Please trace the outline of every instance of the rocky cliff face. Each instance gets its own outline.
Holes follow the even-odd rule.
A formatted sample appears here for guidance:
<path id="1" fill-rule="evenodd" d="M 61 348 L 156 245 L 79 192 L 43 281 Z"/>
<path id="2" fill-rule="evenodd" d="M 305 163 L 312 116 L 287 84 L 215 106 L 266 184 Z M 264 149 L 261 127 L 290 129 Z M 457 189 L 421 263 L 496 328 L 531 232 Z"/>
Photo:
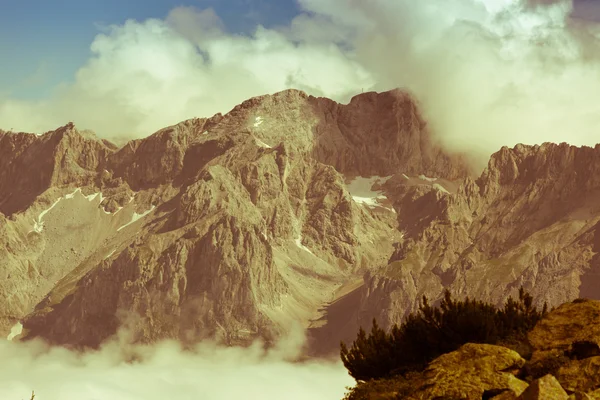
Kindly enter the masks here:
<path id="1" fill-rule="evenodd" d="M 398 321 L 407 313 L 415 310 L 422 295 L 438 300 L 445 287 L 458 296 L 469 296 L 492 301 L 499 304 L 522 285 L 532 293 L 540 306 L 545 300 L 552 306 L 580 297 L 599 299 L 598 291 L 600 266 L 596 255 L 598 248 L 596 235 L 600 214 L 597 170 L 600 166 L 600 147 L 592 148 L 547 143 L 540 146 L 517 146 L 513 149 L 503 148 L 491 157 L 488 167 L 477 180 L 466 178 L 453 193 L 420 186 L 414 187 L 408 181 L 388 183 L 396 185 L 396 207 L 400 227 L 404 232 L 404 240 L 398 244 L 387 266 L 367 274 L 367 287 L 363 294 L 362 308 L 365 314 L 376 315 L 389 324 Z"/>
<path id="2" fill-rule="evenodd" d="M 374 187 L 368 177 L 375 175 L 391 176 L 399 172 L 435 174 L 451 179 L 468 175 L 469 168 L 462 159 L 445 154 L 431 140 L 411 98 L 399 91 L 357 96 L 347 106 L 292 90 L 247 100 L 226 115 L 186 121 L 119 148 L 69 125 L 43 135 L 0 132 L 0 169 L 11 172 L 0 176 L 1 273 L 5 275 L 0 281 L 0 329 L 7 334 L 14 322 L 24 321 L 23 337 L 43 337 L 53 343 L 95 347 L 125 325 L 136 341 L 147 342 L 169 337 L 189 342 L 215 336 L 233 345 L 260 337 L 270 340 L 297 322 L 306 327 L 320 316 L 319 310 L 364 272 L 385 264 L 400 236 L 396 212 L 380 190 L 383 179 Z M 357 309 L 343 311 L 356 320 Z"/>
<path id="3" fill-rule="evenodd" d="M 72 123 L 39 137 L 33 134 L 0 132 L 0 167 L 2 171 L 0 178 L 0 211 L 5 215 L 10 215 L 16 212 L 25 210 L 32 205 L 33 201 L 45 191 L 51 187 L 60 187 L 69 184 L 83 186 L 95 183 L 106 162 L 107 156 L 112 150 L 111 144 L 103 141 L 91 134 L 78 132 Z"/>
<path id="4" fill-rule="evenodd" d="M 139 342 L 173 337 L 186 342 L 215 336 L 235 345 L 260 337 L 270 340 L 297 322 L 310 329 L 316 343 L 325 343 L 335 351 L 340 338 L 352 339 L 359 325 L 368 326 L 374 316 L 385 326 L 397 322 L 417 308 L 422 294 L 436 301 L 447 287 L 458 297 L 466 295 L 500 303 L 524 285 L 538 301 L 556 305 L 580 296 L 598 299 L 599 272 L 597 228 L 600 221 L 599 191 L 600 149 L 551 144 L 503 148 L 492 156 L 485 171 L 476 179 L 463 157 L 447 154 L 434 143 L 412 97 L 400 91 L 361 94 L 345 105 L 292 90 L 248 100 L 224 115 L 186 121 L 118 147 L 69 125 L 43 135 L 0 132 L 0 194 L 0 305 L 0 329 L 7 334 L 14 322 L 24 321 L 24 337 L 42 336 L 55 343 L 94 347 L 125 325 Z"/>
<path id="5" fill-rule="evenodd" d="M 309 100 L 318 118 L 318 124 L 315 131 L 316 137 L 314 155 L 317 160 L 334 167 L 341 173 L 362 176 L 389 176 L 400 172 L 410 175 L 423 175 L 452 179 L 462 178 L 470 173 L 467 164 L 443 152 L 440 147 L 432 144 L 432 140 L 426 128 L 426 123 L 420 115 L 416 101 L 407 93 L 397 90 L 379 94 L 372 92 L 355 96 L 348 105 L 341 105 L 323 98 Z"/>

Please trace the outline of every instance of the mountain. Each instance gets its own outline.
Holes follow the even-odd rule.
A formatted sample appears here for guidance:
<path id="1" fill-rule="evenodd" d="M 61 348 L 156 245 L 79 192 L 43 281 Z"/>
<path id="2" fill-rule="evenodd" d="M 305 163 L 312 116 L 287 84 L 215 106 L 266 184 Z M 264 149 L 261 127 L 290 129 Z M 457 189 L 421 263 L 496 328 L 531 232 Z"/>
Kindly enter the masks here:
<path id="1" fill-rule="evenodd" d="M 503 148 L 492 156 L 485 171 L 478 176 L 466 156 L 446 153 L 432 138 L 415 100 L 401 90 L 357 95 L 346 105 L 291 90 L 248 100 L 224 115 L 185 121 L 119 147 L 71 124 L 41 135 L 0 132 L 0 214 L 0 331 L 7 335 L 15 323 L 23 321 L 22 338 L 42 337 L 53 343 L 76 347 L 96 347 L 124 325 L 135 340 L 143 343 L 171 337 L 188 344 L 212 336 L 231 344 L 244 344 L 258 337 L 270 342 L 297 324 L 308 329 L 312 354 L 336 353 L 340 339 L 352 340 L 359 325 L 368 326 L 374 316 L 386 327 L 415 310 L 423 294 L 436 301 L 446 287 L 458 298 L 468 295 L 500 304 L 523 284 L 539 301 L 557 305 L 581 296 L 598 298 L 597 238 L 600 149 L 551 144 Z"/>
<path id="2" fill-rule="evenodd" d="M 42 135 L 0 132 L 0 162 L 3 173 L 0 177 L 0 238 L 1 242 L 0 327 L 6 334 L 17 321 L 23 321 L 25 338 L 42 337 L 55 344 L 95 347 L 125 325 L 136 341 L 147 342 L 172 337 L 187 343 L 214 336 L 232 344 L 245 343 L 257 337 L 271 341 L 296 323 L 319 330 L 324 306 L 361 282 L 363 272 L 385 264 L 401 235 L 397 227 L 397 213 L 381 193 L 370 189 L 378 175 L 381 183 L 399 171 L 413 175 L 424 173 L 456 180 L 471 173 L 465 159 L 447 154 L 432 141 L 414 100 L 402 91 L 361 94 L 345 105 L 290 89 L 274 95 L 249 99 L 225 115 L 189 120 L 161 130 L 144 139 L 132 141 L 120 148 L 70 124 Z"/>
<path id="3" fill-rule="evenodd" d="M 593 148 L 547 143 L 540 146 L 518 145 L 511 149 L 505 147 L 491 157 L 488 166 L 478 179 L 466 178 L 453 194 L 407 185 L 389 188 L 397 192 L 394 206 L 399 216 L 398 221 L 404 232 L 403 240 L 397 247 L 386 266 L 367 273 L 360 312 L 376 316 L 387 325 L 416 310 L 419 299 L 425 294 L 431 299 L 439 299 L 445 287 L 458 297 L 467 295 L 500 304 L 521 286 L 530 290 L 540 307 L 544 301 L 553 306 L 581 297 L 600 299 L 600 265 L 597 255 L 600 242 L 600 219 L 598 170 L 600 166 L 600 145 Z"/>

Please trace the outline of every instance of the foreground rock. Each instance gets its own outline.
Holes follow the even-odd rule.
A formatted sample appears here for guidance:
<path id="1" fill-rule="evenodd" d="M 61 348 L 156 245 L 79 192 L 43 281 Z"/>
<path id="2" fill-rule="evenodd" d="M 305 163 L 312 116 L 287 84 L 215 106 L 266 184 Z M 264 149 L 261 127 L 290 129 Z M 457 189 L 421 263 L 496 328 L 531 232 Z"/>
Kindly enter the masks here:
<path id="1" fill-rule="evenodd" d="M 568 395 L 553 375 L 547 375 L 532 382 L 518 398 L 520 400 L 568 400 Z"/>
<path id="2" fill-rule="evenodd" d="M 600 302 L 581 299 L 570 303 L 566 303 L 554 310 L 535 327 L 528 335 L 529 341 L 534 351 L 531 361 L 553 366 L 553 372 L 563 388 L 570 392 L 587 392 L 600 388 Z"/>
<path id="3" fill-rule="evenodd" d="M 600 355 L 600 302 L 587 299 L 581 299 L 563 304 L 558 307 L 546 316 L 528 335 L 529 342 L 535 351 L 561 350 L 570 354 L 573 358 L 582 359 Z"/>
<path id="4" fill-rule="evenodd" d="M 525 364 L 525 360 L 517 353 L 504 347 L 484 344 L 465 344 L 459 350 L 443 355 L 431 362 L 425 371 L 421 388 L 411 395 L 408 399 L 421 400 L 440 398 L 452 398 L 481 399 L 484 395 L 489 397 L 491 393 L 509 392 L 518 397 L 527 387 L 527 383 L 515 377 L 513 373 L 517 371 Z"/>
<path id="5" fill-rule="evenodd" d="M 349 399 L 374 398 L 390 398 L 420 400 L 430 399 L 503 400 L 535 400 L 600 399 L 600 357 L 594 347 L 598 338 L 600 301 L 579 299 L 573 302 L 564 304 L 548 313 L 528 334 L 528 339 L 523 339 L 519 347 L 526 356 L 527 360 L 513 350 L 497 345 L 467 343 L 457 350 L 440 356 L 429 363 L 423 372 L 413 371 L 404 376 L 372 381 L 359 385 Z"/>

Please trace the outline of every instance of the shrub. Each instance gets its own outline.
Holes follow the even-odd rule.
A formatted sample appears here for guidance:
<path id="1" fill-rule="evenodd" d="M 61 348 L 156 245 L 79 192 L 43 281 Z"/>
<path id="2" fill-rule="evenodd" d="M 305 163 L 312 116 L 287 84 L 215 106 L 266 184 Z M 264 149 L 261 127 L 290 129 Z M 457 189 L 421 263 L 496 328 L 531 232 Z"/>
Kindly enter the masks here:
<path id="1" fill-rule="evenodd" d="M 492 304 L 467 298 L 463 301 L 452 300 L 450 292 L 446 290 L 438 308 L 429 305 L 428 299 L 424 297 L 417 313 L 411 313 L 400 326 L 394 325 L 390 332 L 386 332 L 378 326 L 375 320 L 369 336 L 361 327 L 357 338 L 349 349 L 342 341 L 340 354 L 343 363 L 350 373 L 357 381 L 384 378 L 413 371 L 420 371 L 432 360 L 442 354 L 456 350 L 465 343 L 482 343 L 497 344 L 502 342 L 511 343 L 525 353 L 529 351 L 526 334 L 547 312 L 546 304 L 541 312 L 533 307 L 533 297 L 520 288 L 518 301 L 509 298 L 502 309 L 497 309 Z"/>
<path id="2" fill-rule="evenodd" d="M 578 298 L 574 300 L 573 301 L 574 304 L 582 303 L 588 301 L 588 299 L 584 298 Z"/>
<path id="3" fill-rule="evenodd" d="M 343 363 L 357 381 L 361 380 L 365 381 L 370 379 L 374 376 L 380 377 L 387 376 L 389 371 L 394 368 L 395 364 L 393 357 L 393 342 L 389 338 L 385 331 L 378 326 L 376 320 L 373 318 L 373 325 L 370 333 L 368 336 L 361 326 L 357 337 L 349 350 L 342 341 L 341 350 Z"/>

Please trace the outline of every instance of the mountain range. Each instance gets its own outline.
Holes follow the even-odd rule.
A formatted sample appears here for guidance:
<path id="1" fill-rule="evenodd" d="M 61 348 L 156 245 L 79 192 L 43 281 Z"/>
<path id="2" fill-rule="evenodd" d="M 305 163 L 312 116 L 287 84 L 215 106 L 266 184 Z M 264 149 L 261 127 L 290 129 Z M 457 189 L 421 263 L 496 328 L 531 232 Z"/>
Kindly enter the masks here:
<path id="1" fill-rule="evenodd" d="M 478 170 L 468 155 L 447 152 L 432 135 L 414 97 L 399 89 L 387 92 L 359 94 L 346 105 L 293 90 L 249 99 L 226 114 L 188 120 L 119 146 L 71 124 L 43 134 L 0 132 L 0 333 L 6 336 L 18 325 L 22 327 L 12 340 L 42 337 L 51 343 L 76 348 L 97 347 L 124 327 L 136 342 L 148 343 L 168 338 L 191 344 L 206 338 L 218 338 L 228 344 L 246 344 L 258 338 L 271 342 L 298 325 L 309 332 L 308 355 L 337 353 L 339 340 L 352 340 L 360 326 L 368 326 L 374 317 L 386 328 L 416 310 L 423 295 L 436 302 L 447 288 L 458 298 L 468 296 L 501 304 L 523 285 L 538 302 L 555 306 L 580 297 L 600 300 L 600 201 L 600 145 L 593 148 L 550 143 L 504 147 L 494 153 L 483 171 Z"/>

